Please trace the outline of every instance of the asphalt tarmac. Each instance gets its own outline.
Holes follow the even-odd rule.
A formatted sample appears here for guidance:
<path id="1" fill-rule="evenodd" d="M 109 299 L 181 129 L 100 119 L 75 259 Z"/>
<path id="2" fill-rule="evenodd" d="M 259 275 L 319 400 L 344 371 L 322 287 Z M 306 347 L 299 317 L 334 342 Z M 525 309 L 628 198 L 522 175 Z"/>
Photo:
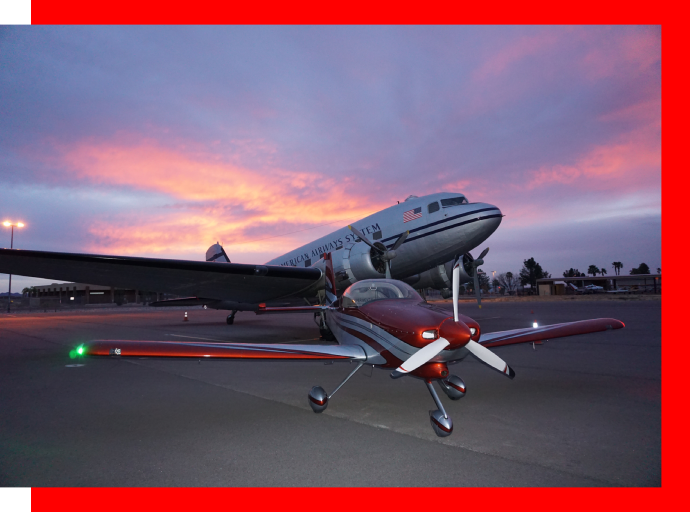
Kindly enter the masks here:
<path id="1" fill-rule="evenodd" d="M 125 307 L 105 310 L 0 315 L 0 486 L 620 486 L 659 486 L 661 482 L 661 301 L 486 303 L 482 309 L 463 303 L 460 311 L 478 320 L 484 332 L 583 319 L 609 316 L 624 321 L 625 329 L 548 341 L 542 345 L 524 344 L 493 349 L 517 372 L 512 381 L 471 358 L 449 368 L 466 381 L 467 395 L 456 403 L 438 392 L 455 425 L 452 436 L 438 439 L 430 426 L 428 411 L 436 408 L 423 382 L 407 377 L 392 381 L 387 370 L 360 371 L 335 395 L 323 415 L 311 412 L 306 395 L 314 384 L 331 391 L 354 367 L 348 363 L 203 361 L 136 359 L 69 359 L 69 349 L 89 339 L 193 340 L 320 343 L 311 315 L 258 316 L 239 312 L 233 326 L 225 325 L 226 312 L 189 308 L 189 322 L 182 322 L 184 311 Z"/>

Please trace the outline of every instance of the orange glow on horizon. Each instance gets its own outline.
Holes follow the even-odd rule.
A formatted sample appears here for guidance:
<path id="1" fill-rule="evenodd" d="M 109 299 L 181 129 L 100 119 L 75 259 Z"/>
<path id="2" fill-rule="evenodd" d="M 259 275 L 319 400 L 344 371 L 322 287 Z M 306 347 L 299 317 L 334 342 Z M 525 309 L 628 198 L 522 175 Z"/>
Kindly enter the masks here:
<path id="1" fill-rule="evenodd" d="M 70 149 L 63 148 L 60 162 L 75 177 L 97 185 L 113 186 L 160 194 L 170 198 L 171 205 L 162 207 L 142 219 L 140 214 L 120 214 L 117 218 L 92 222 L 89 229 L 93 242 L 89 244 L 88 251 L 125 254 L 190 252 L 204 254 L 209 245 L 219 239 L 239 253 L 266 252 L 267 248 L 278 255 L 391 205 L 360 194 L 355 181 L 351 178 L 336 179 L 322 174 L 287 170 L 279 168 L 252 169 L 221 160 L 219 155 L 211 152 L 167 149 L 151 141 L 130 145 L 110 143 L 95 143 L 88 141 Z M 286 235 L 263 241 L 246 242 L 275 236 Z M 328 224 L 311 232 L 306 229 Z M 285 234 L 304 229 L 304 233 Z"/>

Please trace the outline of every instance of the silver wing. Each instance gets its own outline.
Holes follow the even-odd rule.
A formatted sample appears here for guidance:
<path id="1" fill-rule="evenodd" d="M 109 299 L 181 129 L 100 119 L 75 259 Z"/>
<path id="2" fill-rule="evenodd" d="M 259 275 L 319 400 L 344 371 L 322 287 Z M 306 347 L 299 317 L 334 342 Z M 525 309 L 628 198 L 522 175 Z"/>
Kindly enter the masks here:
<path id="1" fill-rule="evenodd" d="M 290 296 L 313 296 L 319 287 L 323 287 L 323 272 L 318 268 L 303 268 L 227 263 L 202 262 L 178 260 L 100 255 L 63 253 L 24 250 L 0 249 L 0 273 L 4 273 L 100 285 L 176 294 L 233 302 L 239 304 L 255 304 Z"/>
<path id="2" fill-rule="evenodd" d="M 519 329 L 482 334 L 478 343 L 486 347 L 496 347 L 514 344 L 541 341 L 556 338 L 623 328 L 625 324 L 618 320 L 610 318 L 600 318 L 587 320 L 550 325 L 534 328 Z"/>
<path id="3" fill-rule="evenodd" d="M 148 357 L 178 358 L 247 359 L 282 360 L 345 360 L 364 361 L 368 358 L 360 346 L 277 344 L 210 343 L 188 342 L 101 340 L 93 340 L 85 343 L 76 349 L 76 354 L 83 356 Z"/>

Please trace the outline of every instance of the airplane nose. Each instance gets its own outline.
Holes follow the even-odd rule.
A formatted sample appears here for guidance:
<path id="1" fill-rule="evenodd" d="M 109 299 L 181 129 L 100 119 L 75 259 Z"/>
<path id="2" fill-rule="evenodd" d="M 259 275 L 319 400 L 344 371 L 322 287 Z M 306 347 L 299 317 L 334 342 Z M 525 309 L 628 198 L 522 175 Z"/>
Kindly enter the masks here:
<path id="1" fill-rule="evenodd" d="M 439 333 L 440 337 L 445 338 L 450 344 L 448 348 L 453 349 L 459 348 L 467 344 L 470 340 L 471 336 L 471 332 L 468 326 L 461 321 L 455 322 L 453 318 L 449 318 L 442 322 L 439 328 Z"/>

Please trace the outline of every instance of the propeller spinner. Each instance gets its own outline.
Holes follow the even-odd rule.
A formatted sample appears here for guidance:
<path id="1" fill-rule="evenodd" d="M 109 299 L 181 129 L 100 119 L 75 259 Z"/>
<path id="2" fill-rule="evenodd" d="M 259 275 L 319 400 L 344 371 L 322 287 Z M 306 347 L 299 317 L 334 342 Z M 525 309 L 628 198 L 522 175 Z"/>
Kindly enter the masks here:
<path id="1" fill-rule="evenodd" d="M 455 348 L 463 346 L 475 357 L 484 363 L 509 377 L 514 379 L 515 373 L 506 362 L 482 345 L 469 338 L 469 330 L 465 324 L 459 320 L 458 306 L 460 273 L 460 260 L 453 266 L 452 278 L 454 322 L 448 324 L 449 320 L 444 321 L 440 328 L 441 337 L 417 351 L 391 373 L 391 378 L 398 378 L 415 370 L 430 361 L 452 343 L 446 338 L 450 337 Z M 488 248 L 483 251 L 479 260 L 488 253 Z M 463 336 L 465 330 L 467 330 L 467 337 Z"/>

